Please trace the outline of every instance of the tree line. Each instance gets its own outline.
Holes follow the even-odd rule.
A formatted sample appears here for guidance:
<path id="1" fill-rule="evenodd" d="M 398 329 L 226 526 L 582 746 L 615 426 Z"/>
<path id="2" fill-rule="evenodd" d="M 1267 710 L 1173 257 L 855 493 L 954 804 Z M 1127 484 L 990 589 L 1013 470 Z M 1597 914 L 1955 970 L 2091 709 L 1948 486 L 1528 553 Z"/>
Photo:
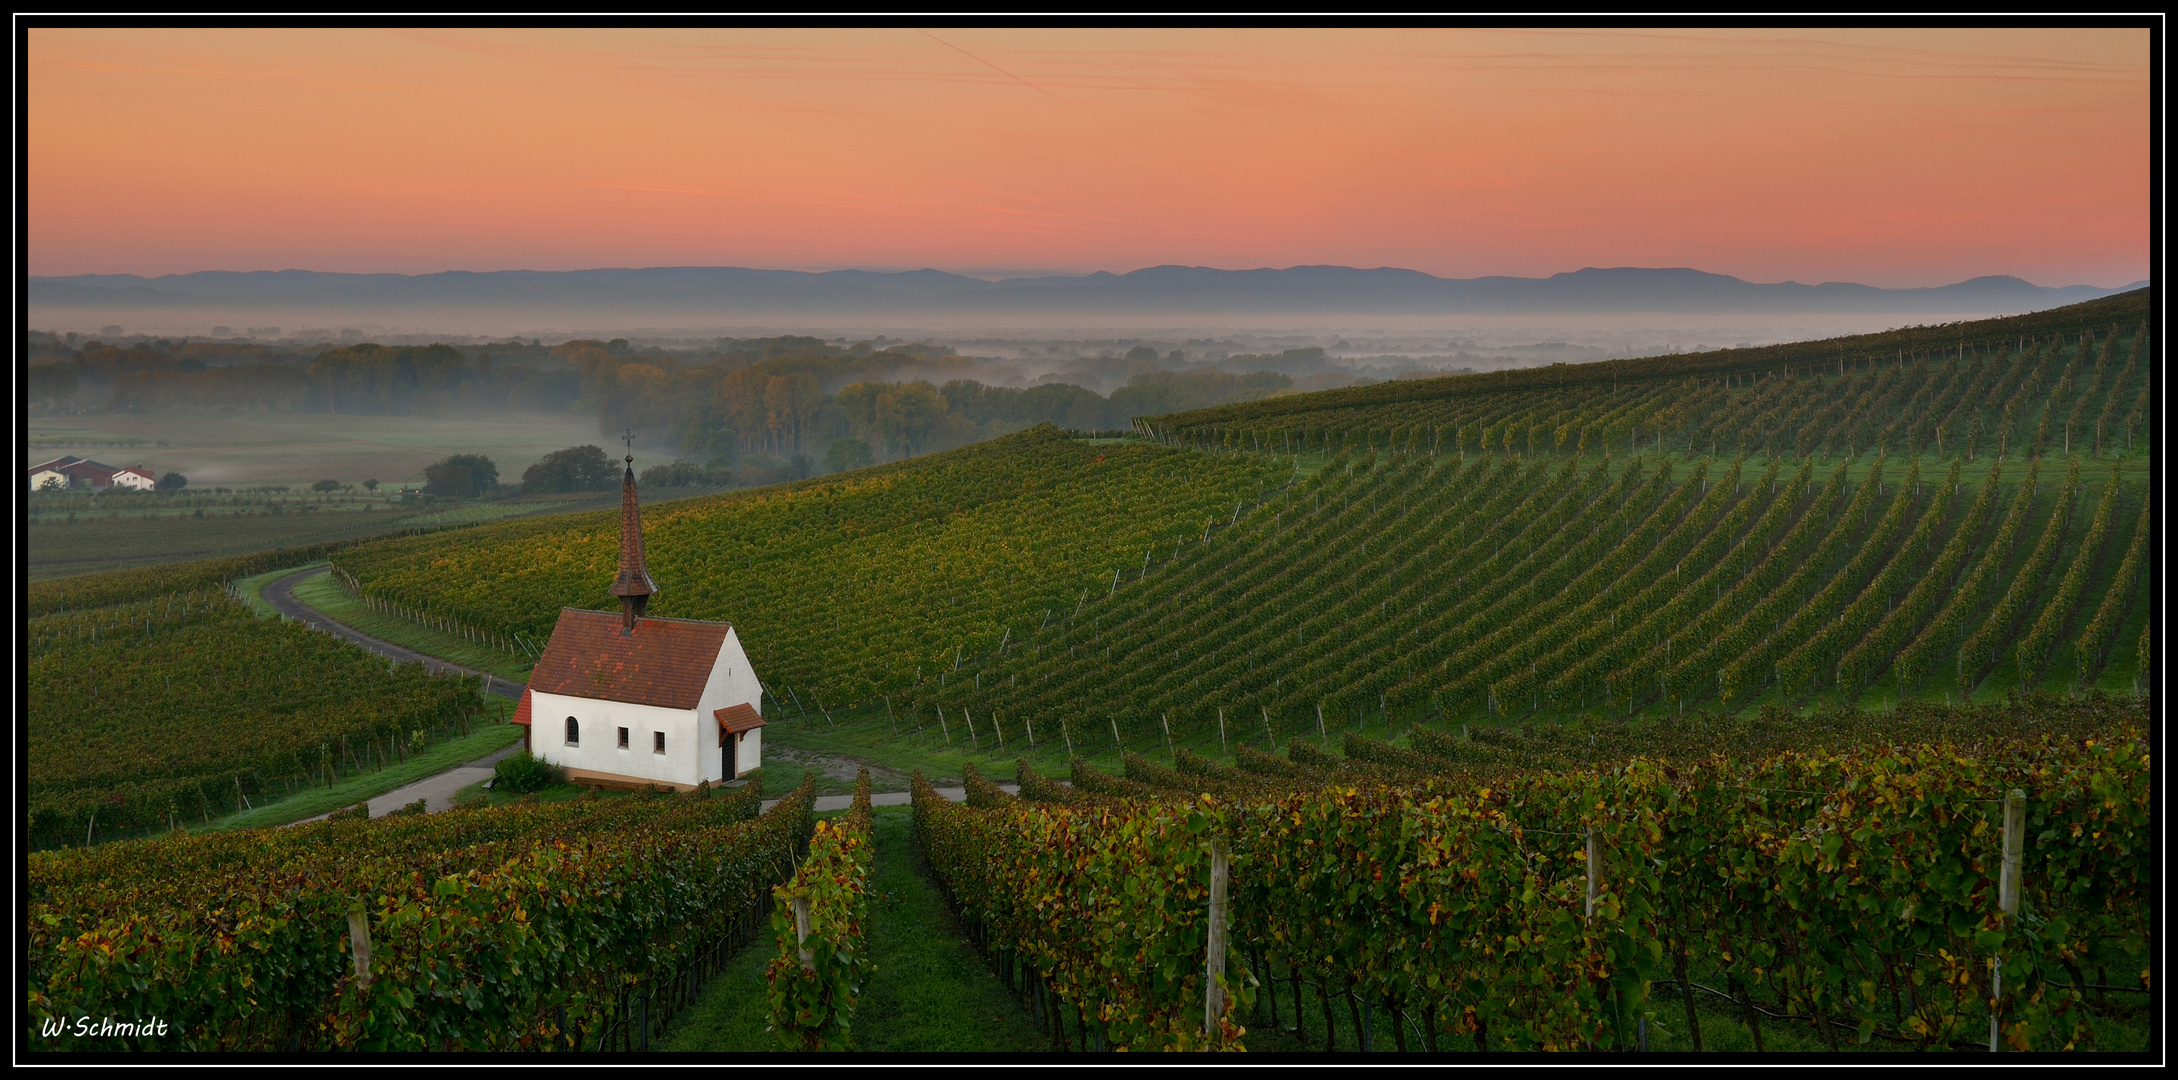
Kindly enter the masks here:
<path id="1" fill-rule="evenodd" d="M 801 336 L 722 340 L 710 349 L 638 347 L 624 339 L 387 346 L 368 342 L 313 349 L 269 344 L 138 339 L 115 343 L 33 332 L 27 387 L 34 408 L 133 411 L 220 407 L 372 415 L 456 415 L 491 410 L 593 413 L 604 435 L 632 429 L 642 445 L 674 451 L 688 467 L 731 472 L 746 466 L 782 479 L 916 456 L 1050 423 L 1071 430 L 1123 430 L 1135 417 L 1258 400 L 1293 390 L 1293 377 L 1275 370 L 1235 372 L 1232 364 L 1171 369 L 1186 359 L 1144 347 L 1110 360 L 1133 373 L 1107 396 L 1076 384 L 1054 382 L 1025 387 L 987 385 L 990 363 L 924 344 L 843 345 Z M 554 473 L 553 490 L 584 490 L 588 486 Z M 434 488 L 489 487 L 451 477 Z M 1241 357 L 1277 368 L 1289 357 Z"/>

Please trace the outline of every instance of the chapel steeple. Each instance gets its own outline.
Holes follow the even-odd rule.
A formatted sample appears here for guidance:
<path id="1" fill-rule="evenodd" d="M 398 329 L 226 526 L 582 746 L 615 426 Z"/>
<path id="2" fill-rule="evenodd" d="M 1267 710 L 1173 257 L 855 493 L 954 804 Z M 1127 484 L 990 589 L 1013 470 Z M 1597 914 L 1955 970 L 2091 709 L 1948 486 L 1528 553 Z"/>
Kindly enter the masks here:
<path id="1" fill-rule="evenodd" d="M 626 459 L 626 469 L 624 474 L 619 569 L 610 593 L 620 599 L 623 618 L 623 635 L 630 634 L 643 614 L 649 598 L 660 591 L 645 567 L 636 481 L 632 468 L 632 453 Z"/>

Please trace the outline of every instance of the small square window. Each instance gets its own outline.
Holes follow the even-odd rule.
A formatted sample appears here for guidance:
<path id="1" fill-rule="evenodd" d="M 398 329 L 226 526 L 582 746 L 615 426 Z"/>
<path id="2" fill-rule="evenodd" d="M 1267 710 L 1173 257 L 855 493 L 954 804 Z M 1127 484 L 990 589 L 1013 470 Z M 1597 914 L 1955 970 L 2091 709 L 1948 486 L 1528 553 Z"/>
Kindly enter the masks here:
<path id="1" fill-rule="evenodd" d="M 628 727 L 618 727 L 618 748 L 627 750 L 630 746 L 630 735 Z"/>
<path id="2" fill-rule="evenodd" d="M 654 732 L 654 753 L 664 754 L 666 749 L 666 738 L 664 732 Z"/>

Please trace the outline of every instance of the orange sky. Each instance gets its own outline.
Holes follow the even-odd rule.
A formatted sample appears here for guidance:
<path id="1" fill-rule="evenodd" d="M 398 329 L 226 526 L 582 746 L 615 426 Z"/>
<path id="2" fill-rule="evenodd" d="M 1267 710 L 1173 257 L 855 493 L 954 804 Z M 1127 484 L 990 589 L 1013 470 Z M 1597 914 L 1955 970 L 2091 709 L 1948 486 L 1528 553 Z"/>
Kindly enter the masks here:
<path id="1" fill-rule="evenodd" d="M 1593 265 L 1692 266 L 1758 280 L 1845 280 L 1904 287 L 2010 272 L 2044 285 L 2127 283 L 2150 273 L 2150 35 L 2129 31 L 631 31 L 129 31 L 32 29 L 28 43 L 28 249 L 31 274 L 277 269 L 407 272 L 671 265 L 1080 272 L 1179 263 L 1235 268 L 1313 263 L 1408 267 L 1448 276 L 1541 275 Z"/>

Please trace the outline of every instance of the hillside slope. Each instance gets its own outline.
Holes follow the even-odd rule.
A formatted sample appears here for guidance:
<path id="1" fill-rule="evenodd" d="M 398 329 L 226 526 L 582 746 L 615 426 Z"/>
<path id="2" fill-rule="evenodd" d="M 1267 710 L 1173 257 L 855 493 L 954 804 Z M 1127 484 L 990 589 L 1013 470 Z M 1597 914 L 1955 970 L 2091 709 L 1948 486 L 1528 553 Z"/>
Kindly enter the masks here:
<path id="1" fill-rule="evenodd" d="M 1987 698 L 2011 688 L 2124 688 L 2145 665 L 2153 516 L 2148 500 L 2153 354 L 2137 296 L 2038 315 L 1898 333 L 1887 357 L 1859 338 L 1724 354 L 1334 391 L 1169 417 L 1147 426 L 1175 446 L 1078 442 L 1046 429 L 948 454 L 779 490 L 667 505 L 648 519 L 660 614 L 735 620 L 774 691 L 787 700 L 965 708 L 1033 721 L 1188 734 L 1227 720 L 1313 736 L 1346 724 L 1542 715 L 1649 715 L 1780 702 Z M 365 593 L 487 630 L 542 634 L 559 605 L 603 606 L 614 524 L 596 515 L 373 545 L 335 559 Z"/>
<path id="2" fill-rule="evenodd" d="M 645 510 L 648 565 L 662 590 L 649 609 L 655 615 L 732 621 L 772 691 L 798 702 L 813 689 L 822 702 L 864 701 L 913 686 L 919 676 L 940 681 L 958 656 L 972 656 L 1021 639 L 1111 586 L 1115 572 L 1204 533 L 1291 476 L 1294 464 L 1263 458 L 1218 457 L 1136 443 L 1080 443 L 1047 427 L 942 454 L 785 487 L 672 503 Z M 612 512 L 483 527 L 417 542 L 391 541 L 341 553 L 333 562 L 370 596 L 467 626 L 543 640 L 562 606 L 607 607 L 617 554 L 618 514 Z"/>
<path id="3" fill-rule="evenodd" d="M 2145 328 L 2149 296 L 2143 291 L 2026 316 L 1793 344 L 1378 384 L 1137 419 L 1136 430 L 1190 446 L 1284 452 L 1296 449 L 1596 453 L 1604 449 L 1840 456 L 1876 451 L 1942 455 L 2144 452 L 2150 431 L 2153 361 Z"/>
<path id="4" fill-rule="evenodd" d="M 978 685 L 923 686 L 917 698 L 1049 724 L 1067 717 L 1142 731 L 1202 732 L 1223 712 L 1236 730 L 1307 734 L 1393 720 L 1681 710 L 1825 696 L 1966 697 L 2020 685 L 2092 685 L 2110 667 L 2133 671 L 2147 605 L 2146 552 L 2152 526 L 2144 485 L 2120 483 L 2108 465 L 1945 466 L 1883 460 L 1868 466 L 1736 462 L 1469 459 L 1366 455 L 1334 466 L 1245 515 L 1239 525 L 1124 586 L 1112 600 L 982 666 Z"/>

